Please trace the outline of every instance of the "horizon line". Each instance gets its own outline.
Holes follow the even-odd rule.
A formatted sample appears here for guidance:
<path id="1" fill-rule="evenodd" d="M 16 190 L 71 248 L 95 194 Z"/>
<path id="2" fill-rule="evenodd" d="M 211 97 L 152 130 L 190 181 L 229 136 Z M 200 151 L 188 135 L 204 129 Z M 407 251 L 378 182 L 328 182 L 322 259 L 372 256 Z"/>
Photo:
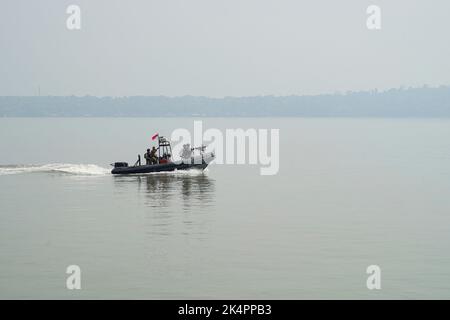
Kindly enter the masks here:
<path id="1" fill-rule="evenodd" d="M 35 95 L 0 95 L 1 98 L 9 97 L 14 98 L 50 98 L 48 97 L 63 98 L 69 97 L 84 98 L 88 97 L 95 98 L 118 98 L 116 99 L 139 97 L 154 97 L 174 99 L 181 98 L 205 98 L 215 100 L 250 98 L 268 98 L 266 97 L 274 98 L 297 97 L 307 97 L 330 96 L 345 96 L 357 93 L 364 93 L 379 94 L 391 91 L 402 91 L 422 89 L 450 89 L 450 85 L 445 84 L 433 86 L 425 84 L 421 86 L 408 86 L 393 87 L 386 89 L 379 89 L 377 88 L 357 91 L 351 90 L 314 94 L 291 94 L 287 95 L 265 94 L 257 95 L 235 96 L 224 96 L 218 97 L 199 95 L 191 95 L 189 94 L 172 96 L 168 95 L 127 95 L 121 96 L 103 95 L 105 96 L 88 94 L 78 95 L 73 94 L 69 95 L 41 95 L 43 94 Z"/>

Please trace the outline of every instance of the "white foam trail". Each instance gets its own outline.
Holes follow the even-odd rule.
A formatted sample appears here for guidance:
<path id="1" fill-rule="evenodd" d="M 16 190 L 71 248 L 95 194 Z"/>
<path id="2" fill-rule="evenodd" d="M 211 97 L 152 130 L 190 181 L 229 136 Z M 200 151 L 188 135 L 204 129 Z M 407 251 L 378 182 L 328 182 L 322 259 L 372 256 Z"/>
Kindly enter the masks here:
<path id="1" fill-rule="evenodd" d="M 94 176 L 110 174 L 110 170 L 93 164 L 69 164 L 53 163 L 55 164 L 35 165 L 16 165 L 0 166 L 0 175 L 22 174 L 39 172 L 44 173 L 59 173 L 77 175 L 96 175 Z"/>
<path id="2" fill-rule="evenodd" d="M 175 174 L 189 176 L 195 176 L 208 174 L 209 170 L 208 168 L 203 169 L 203 170 L 192 168 L 193 169 L 183 170 L 178 170 L 174 171 Z"/>

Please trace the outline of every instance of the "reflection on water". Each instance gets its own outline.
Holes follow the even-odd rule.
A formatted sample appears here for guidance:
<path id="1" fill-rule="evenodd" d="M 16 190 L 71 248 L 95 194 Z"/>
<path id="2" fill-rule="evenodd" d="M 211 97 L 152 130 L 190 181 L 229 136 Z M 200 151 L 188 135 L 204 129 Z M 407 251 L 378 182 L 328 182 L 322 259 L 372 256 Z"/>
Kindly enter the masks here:
<path id="1" fill-rule="evenodd" d="M 122 176 L 115 176 L 114 182 L 116 189 L 124 197 L 137 194 L 138 201 L 144 210 L 144 216 L 146 219 L 146 233 L 152 237 L 158 237 L 171 235 L 175 233 L 193 236 L 200 238 L 205 234 L 207 225 L 211 218 L 210 216 L 215 204 L 215 184 L 214 179 L 209 178 L 205 172 L 175 172 L 173 173 L 165 173 L 144 175 Z"/>
<path id="2" fill-rule="evenodd" d="M 201 173 L 197 175 L 187 175 L 167 174 L 140 176 L 138 177 L 139 187 L 142 191 L 142 184 L 145 187 L 147 199 L 147 205 L 151 207 L 157 207 L 160 209 L 168 209 L 171 205 L 170 201 L 180 201 L 183 205 L 184 211 L 190 211 L 194 209 L 204 208 L 212 205 L 214 200 L 214 180 L 210 179 L 206 174 Z"/>

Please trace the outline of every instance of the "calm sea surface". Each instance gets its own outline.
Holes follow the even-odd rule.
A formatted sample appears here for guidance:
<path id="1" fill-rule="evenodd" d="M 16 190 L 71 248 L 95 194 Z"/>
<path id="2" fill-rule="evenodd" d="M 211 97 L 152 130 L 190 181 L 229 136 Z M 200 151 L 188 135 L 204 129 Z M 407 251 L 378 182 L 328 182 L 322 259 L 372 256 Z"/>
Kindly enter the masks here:
<path id="1" fill-rule="evenodd" d="M 0 298 L 140 298 L 254 298 L 258 299 L 343 298 L 379 299 L 384 298 L 450 298 L 450 120 L 418 119 L 204 119 L 203 128 L 280 128 L 280 170 L 276 176 L 260 176 L 258 165 L 213 165 L 205 172 L 182 172 L 136 176 L 111 176 L 109 163 L 116 161 L 133 162 L 151 143 L 150 136 L 156 132 L 168 135 L 176 128 L 193 129 L 193 119 L 14 119 L 0 118 Z M 66 267 L 77 264 L 82 270 L 82 290 L 66 290 Z M 368 290 L 366 269 L 370 264 L 381 267 L 381 290 Z"/>

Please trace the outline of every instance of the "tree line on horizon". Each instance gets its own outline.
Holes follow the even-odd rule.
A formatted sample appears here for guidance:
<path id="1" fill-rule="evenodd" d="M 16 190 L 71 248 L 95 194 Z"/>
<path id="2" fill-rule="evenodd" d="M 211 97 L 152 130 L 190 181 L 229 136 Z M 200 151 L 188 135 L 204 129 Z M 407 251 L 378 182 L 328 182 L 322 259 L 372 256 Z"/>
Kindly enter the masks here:
<path id="1" fill-rule="evenodd" d="M 317 95 L 291 96 L 263 96 L 212 98 L 197 96 L 168 97 L 162 96 L 99 97 L 91 96 L 0 96 L 0 117 L 450 117 L 450 87 L 444 86 L 433 88 L 425 86 L 421 88 L 393 89 L 385 91 L 367 91 Z"/>

